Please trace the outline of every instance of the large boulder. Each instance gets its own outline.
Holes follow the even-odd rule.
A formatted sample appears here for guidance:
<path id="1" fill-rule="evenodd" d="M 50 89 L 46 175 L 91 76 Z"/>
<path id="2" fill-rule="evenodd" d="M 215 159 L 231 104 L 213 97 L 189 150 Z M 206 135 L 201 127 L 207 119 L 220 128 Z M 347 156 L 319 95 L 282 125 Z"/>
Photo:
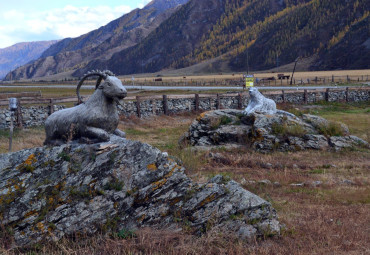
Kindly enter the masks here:
<path id="1" fill-rule="evenodd" d="M 43 240 L 57 240 L 63 237 L 78 234 L 93 234 L 99 231 L 108 231 L 133 230 L 145 226 L 178 230 L 184 228 L 199 235 L 215 225 L 221 227 L 226 231 L 232 231 L 245 239 L 268 233 L 279 234 L 280 228 L 276 213 L 270 203 L 244 189 L 234 181 L 217 176 L 202 185 L 194 183 L 186 176 L 184 167 L 171 157 L 150 145 L 113 136 L 109 142 L 89 145 L 70 144 L 57 147 L 45 147 L 22 150 L 18 152 L 0 155 L 0 224 L 14 234 L 14 246 L 25 246 Z"/>
<path id="2" fill-rule="evenodd" d="M 326 150 L 330 149 L 337 150 L 360 146 L 369 147 L 367 142 L 357 137 L 349 135 L 348 127 L 344 124 L 331 122 L 321 117 L 307 114 L 299 117 L 287 112 L 279 110 L 274 114 L 266 114 L 254 113 L 246 115 L 243 111 L 239 110 L 225 109 L 227 110 L 217 110 L 202 113 L 194 120 L 189 129 L 182 137 L 179 142 L 183 146 L 189 145 L 204 149 L 222 146 L 232 147 L 239 146 L 246 146 L 262 152 L 267 152 L 276 150 L 283 151 L 297 151 L 309 149 L 322 150 Z"/>

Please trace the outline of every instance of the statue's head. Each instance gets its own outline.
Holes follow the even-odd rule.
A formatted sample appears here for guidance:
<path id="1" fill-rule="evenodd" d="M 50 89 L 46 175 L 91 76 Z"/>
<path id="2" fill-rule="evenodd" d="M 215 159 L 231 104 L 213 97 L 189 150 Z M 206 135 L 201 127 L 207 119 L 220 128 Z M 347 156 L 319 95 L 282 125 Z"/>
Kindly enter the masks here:
<path id="1" fill-rule="evenodd" d="M 114 98 L 121 99 L 122 99 L 127 96 L 127 92 L 125 88 L 122 84 L 121 80 L 113 76 L 107 76 L 103 83 L 101 83 L 98 87 L 98 89 L 102 89 L 104 94 L 106 97 L 116 99 Z"/>
<path id="2" fill-rule="evenodd" d="M 253 87 L 250 87 L 249 89 L 249 93 L 251 97 L 254 97 L 260 94 L 260 93 L 257 88 Z"/>
<path id="3" fill-rule="evenodd" d="M 82 78 L 77 87 L 77 94 L 79 102 L 80 104 L 82 101 L 79 92 L 79 90 L 84 81 L 85 80 L 89 77 L 93 76 L 97 76 L 99 77 L 96 84 L 95 89 L 96 90 L 98 89 L 103 91 L 103 92 L 105 96 L 114 100 L 117 102 L 127 96 L 127 91 L 120 80 L 116 77 L 114 75 L 111 71 L 106 70 L 104 71 L 93 71 L 88 73 Z"/>

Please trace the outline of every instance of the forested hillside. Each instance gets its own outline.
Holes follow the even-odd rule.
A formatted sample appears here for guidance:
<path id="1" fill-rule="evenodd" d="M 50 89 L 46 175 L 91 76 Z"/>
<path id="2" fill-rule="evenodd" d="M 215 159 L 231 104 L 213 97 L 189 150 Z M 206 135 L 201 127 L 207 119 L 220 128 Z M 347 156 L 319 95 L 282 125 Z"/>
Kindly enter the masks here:
<path id="1" fill-rule="evenodd" d="M 267 69 L 276 66 L 277 58 L 282 65 L 292 62 L 298 57 L 307 57 L 317 54 L 320 58 L 313 68 L 317 69 L 334 68 L 369 68 L 369 64 L 364 60 L 369 58 L 370 50 L 361 44 L 370 38 L 369 21 L 369 0 L 353 0 L 345 1 L 341 0 L 285 1 L 257 0 L 252 1 L 240 0 L 227 0 L 225 6 L 225 13 L 209 33 L 204 36 L 200 46 L 188 55 L 174 64 L 175 68 L 183 67 L 225 54 L 224 58 L 229 59 L 233 70 L 245 70 L 247 66 L 247 46 L 248 44 L 249 64 L 253 70 Z M 336 61 L 343 58 L 343 49 L 347 49 L 348 57 L 353 57 L 351 61 Z M 343 46 L 338 48 L 338 44 Z M 352 55 L 353 51 L 357 53 Z"/>
<path id="2" fill-rule="evenodd" d="M 250 70 L 264 70 L 294 62 L 298 57 L 310 59 L 310 70 L 337 69 L 370 69 L 370 24 L 369 20 L 370 8 L 369 0 L 189 0 L 154 0 L 141 10 L 137 10 L 102 28 L 75 39 L 62 41 L 43 54 L 53 55 L 37 61 L 25 68 L 20 68 L 8 75 L 8 79 L 39 77 L 46 74 L 73 71 L 73 75 L 77 77 L 92 69 L 110 69 L 118 75 L 156 72 L 166 69 L 177 69 L 187 67 L 204 62 L 208 65 L 204 70 L 208 71 L 245 71 L 248 65 Z M 163 7 L 174 6 L 183 5 L 161 15 L 153 14 Z M 79 50 L 72 50 L 80 44 L 87 46 Z M 137 17 L 141 17 L 139 23 Z"/>
<path id="3" fill-rule="evenodd" d="M 307 57 L 316 56 L 311 68 L 315 70 L 326 69 L 338 69 L 370 68 L 368 59 L 370 58 L 369 43 L 364 43 L 370 38 L 369 29 L 369 3 L 365 0 L 326 0 L 322 1 L 314 0 L 227 0 L 221 1 L 203 0 L 197 1 L 193 0 L 181 8 L 147 37 L 142 43 L 113 55 L 109 61 L 99 60 L 89 63 L 87 67 L 74 73 L 78 76 L 89 69 L 100 68 L 109 68 L 120 74 L 155 72 L 167 68 L 182 68 L 219 57 L 227 64 L 229 70 L 238 71 L 246 70 L 248 63 L 251 70 L 263 70 L 293 62 L 299 57 Z"/>

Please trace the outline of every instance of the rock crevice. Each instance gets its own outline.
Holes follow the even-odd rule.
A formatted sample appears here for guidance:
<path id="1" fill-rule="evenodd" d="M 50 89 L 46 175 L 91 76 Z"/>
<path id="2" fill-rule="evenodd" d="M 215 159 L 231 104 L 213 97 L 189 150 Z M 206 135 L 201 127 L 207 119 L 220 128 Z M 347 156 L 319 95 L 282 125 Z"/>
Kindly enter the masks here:
<path id="1" fill-rule="evenodd" d="M 14 232 L 15 246 L 26 246 L 42 240 L 57 240 L 65 236 L 76 234 L 93 234 L 99 231 L 118 231 L 124 229 L 134 230 L 144 226 L 157 228 L 180 229 L 185 228 L 199 235 L 215 225 L 234 232 L 245 239 L 258 235 L 264 235 L 266 231 L 279 234 L 280 228 L 276 212 L 268 202 L 242 188 L 238 183 L 216 176 L 205 184 L 196 184 L 186 176 L 184 167 L 157 149 L 147 144 L 113 136 L 109 142 L 89 145 L 68 144 L 57 147 L 47 147 L 28 149 L 13 153 L 0 155 L 0 223 Z"/>
<path id="2" fill-rule="evenodd" d="M 347 126 L 342 123 L 337 123 L 331 122 L 321 117 L 307 114 L 299 117 L 287 112 L 279 110 L 274 114 L 260 114 L 258 112 L 246 115 L 242 110 L 225 109 L 206 112 L 198 116 L 191 125 L 188 132 L 186 132 L 178 142 L 182 145 L 189 145 L 204 149 L 211 148 L 215 146 L 227 146 L 225 147 L 245 146 L 261 152 L 282 151 L 299 151 L 308 149 L 325 150 L 340 150 L 345 148 L 364 147 L 370 147 L 367 142 L 355 136 L 349 134 L 349 130 Z"/>

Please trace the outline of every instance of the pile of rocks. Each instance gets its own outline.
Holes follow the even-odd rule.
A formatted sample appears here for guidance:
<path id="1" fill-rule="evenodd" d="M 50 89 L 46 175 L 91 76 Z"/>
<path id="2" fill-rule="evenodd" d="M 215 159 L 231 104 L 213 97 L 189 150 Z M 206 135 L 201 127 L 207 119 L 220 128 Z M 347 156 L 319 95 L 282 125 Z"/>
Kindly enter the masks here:
<path id="1" fill-rule="evenodd" d="M 200 234 L 213 227 L 220 227 L 225 231 L 230 231 L 244 238 L 252 238 L 259 235 L 277 234 L 281 231 L 276 213 L 270 203 L 244 189 L 234 181 L 226 179 L 220 175 L 213 178 L 204 184 L 195 184 L 184 173 L 185 169 L 175 159 L 147 144 L 112 136 L 110 142 L 89 145 L 70 144 L 57 147 L 47 147 L 28 149 L 18 152 L 0 155 L 0 224 L 13 232 L 16 246 L 25 246 L 41 240 L 57 240 L 65 236 L 76 234 L 91 234 L 101 231 L 133 230 L 145 226 L 177 230 L 184 229 Z"/>
<path id="2" fill-rule="evenodd" d="M 256 113 L 248 114 L 240 110 L 227 109 L 205 112 L 198 116 L 189 129 L 179 141 L 180 145 L 188 145 L 208 148 L 215 146 L 246 146 L 262 152 L 276 151 L 297 151 L 309 149 L 324 150 L 332 149 L 337 150 L 359 146 L 369 147 L 367 142 L 355 136 L 350 135 L 347 126 L 341 123 L 332 123 L 321 117 L 307 114 L 298 117 L 290 113 L 279 110 L 273 115 Z"/>

